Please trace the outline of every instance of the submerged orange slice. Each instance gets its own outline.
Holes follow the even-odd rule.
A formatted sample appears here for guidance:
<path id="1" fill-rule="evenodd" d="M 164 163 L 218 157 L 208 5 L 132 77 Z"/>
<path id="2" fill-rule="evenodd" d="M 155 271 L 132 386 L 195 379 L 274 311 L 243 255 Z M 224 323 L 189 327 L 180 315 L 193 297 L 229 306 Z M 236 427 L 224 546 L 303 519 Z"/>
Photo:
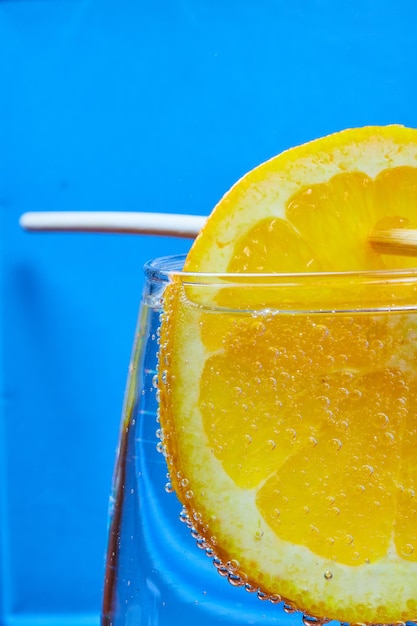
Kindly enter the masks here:
<path id="1" fill-rule="evenodd" d="M 417 317 L 417 289 L 411 272 L 405 281 L 406 270 L 416 265 L 415 258 L 378 254 L 368 243 L 369 232 L 377 227 L 417 227 L 417 131 L 396 126 L 349 130 L 289 150 L 248 173 L 219 202 L 190 251 L 184 268 L 189 272 L 229 272 L 249 274 L 242 288 L 230 279 L 206 288 L 178 280 L 166 291 L 160 343 L 160 416 L 166 458 L 175 489 L 203 543 L 219 557 L 234 584 L 247 584 L 276 601 L 281 598 L 310 615 L 347 622 L 390 623 L 417 619 Z M 346 274 L 329 287 L 316 272 L 383 270 L 397 269 L 397 282 L 381 273 L 379 280 Z M 276 273 L 311 273 L 298 284 Z M 268 279 L 255 277 L 262 272 L 273 273 Z"/>

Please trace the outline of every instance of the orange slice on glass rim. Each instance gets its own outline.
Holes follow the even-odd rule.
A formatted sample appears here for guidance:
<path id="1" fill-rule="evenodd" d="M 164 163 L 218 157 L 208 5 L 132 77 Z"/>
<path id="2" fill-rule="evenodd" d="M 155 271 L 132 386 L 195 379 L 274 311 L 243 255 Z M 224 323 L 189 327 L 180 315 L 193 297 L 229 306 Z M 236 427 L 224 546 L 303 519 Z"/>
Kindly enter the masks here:
<path id="1" fill-rule="evenodd" d="M 310 314 L 302 291 L 298 293 L 300 314 L 273 311 L 282 308 L 282 290 L 212 288 L 208 296 L 178 280 L 166 290 L 160 349 L 160 418 L 165 452 L 173 486 L 208 552 L 214 551 L 232 582 L 258 590 L 275 602 L 282 599 L 309 615 L 346 622 L 391 623 L 417 619 L 417 317 L 409 310 L 378 314 L 368 311 L 397 301 L 407 309 L 417 303 L 417 293 L 412 281 L 405 286 L 358 287 L 350 306 L 360 312 L 332 314 L 328 311 L 346 308 L 339 291 L 315 286 L 310 292 L 313 303 L 329 312 Z M 186 258 L 187 272 L 278 273 L 348 272 L 413 268 L 417 261 L 413 257 L 378 254 L 368 243 L 368 234 L 375 228 L 415 228 L 417 224 L 417 130 L 390 126 L 346 130 L 287 151 L 257 167 L 238 181 L 216 206 Z M 257 316 L 244 311 L 260 307 Z"/>

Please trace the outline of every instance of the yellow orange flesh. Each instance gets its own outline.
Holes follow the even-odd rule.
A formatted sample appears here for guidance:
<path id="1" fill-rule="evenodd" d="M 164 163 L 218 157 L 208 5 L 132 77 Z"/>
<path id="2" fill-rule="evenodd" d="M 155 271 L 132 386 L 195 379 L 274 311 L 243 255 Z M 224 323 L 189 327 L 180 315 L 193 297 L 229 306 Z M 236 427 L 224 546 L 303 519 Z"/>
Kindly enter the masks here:
<path id="1" fill-rule="evenodd" d="M 338 293 L 317 283 L 309 293 L 326 313 L 310 313 L 304 301 L 295 315 L 291 297 L 299 304 L 307 296 L 302 287 L 296 292 L 261 286 L 200 291 L 178 282 L 169 287 L 165 300 L 165 320 L 162 326 L 160 364 L 165 384 L 161 386 L 160 416 L 168 464 L 176 491 L 206 542 L 235 573 L 270 595 L 281 596 L 309 614 L 349 622 L 388 623 L 417 619 L 417 381 L 416 358 L 417 316 L 410 310 L 417 302 L 415 283 L 361 288 L 356 284 Z M 220 201 L 185 262 L 187 271 L 270 272 L 305 272 L 405 268 L 415 266 L 415 259 L 377 255 L 367 243 L 368 232 L 376 226 L 415 226 L 417 210 L 417 131 L 392 127 L 347 131 L 280 155 L 247 175 Z M 374 310 L 400 301 L 406 311 L 369 311 L 368 294 Z M 353 309 L 347 313 L 345 296 Z M 243 310 L 252 305 L 256 314 Z"/>

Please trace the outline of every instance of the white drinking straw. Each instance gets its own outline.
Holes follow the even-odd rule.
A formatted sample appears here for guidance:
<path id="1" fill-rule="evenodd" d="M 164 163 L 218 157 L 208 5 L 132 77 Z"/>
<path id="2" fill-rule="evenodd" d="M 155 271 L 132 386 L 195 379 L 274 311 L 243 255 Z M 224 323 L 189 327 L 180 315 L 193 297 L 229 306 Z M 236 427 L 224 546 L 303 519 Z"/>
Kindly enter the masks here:
<path id="1" fill-rule="evenodd" d="M 28 212 L 23 214 L 20 219 L 20 226 L 27 231 L 57 231 L 82 232 L 123 233 L 142 234 L 181 237 L 191 239 L 196 237 L 205 223 L 207 218 L 203 216 L 166 213 L 126 212 L 103 212 L 99 211 L 91 212 Z M 373 230 L 368 237 L 368 242 L 377 253 L 384 254 L 391 254 L 417 256 L 417 230 L 392 228 L 381 230 Z"/>
<path id="2" fill-rule="evenodd" d="M 169 236 L 188 238 L 195 238 L 203 226 L 207 218 L 203 216 L 165 213 L 127 212 L 104 212 L 98 211 L 90 212 L 28 212 L 23 214 L 20 219 L 20 225 L 24 230 L 41 232 L 48 231 L 121 233 L 143 234 Z"/>

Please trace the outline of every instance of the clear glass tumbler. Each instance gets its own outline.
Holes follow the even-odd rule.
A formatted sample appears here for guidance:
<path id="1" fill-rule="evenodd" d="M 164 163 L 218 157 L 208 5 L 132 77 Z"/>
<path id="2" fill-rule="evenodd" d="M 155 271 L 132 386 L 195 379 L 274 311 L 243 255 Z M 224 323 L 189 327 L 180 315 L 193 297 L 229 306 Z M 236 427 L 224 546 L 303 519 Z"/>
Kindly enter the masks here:
<path id="1" fill-rule="evenodd" d="M 222 276 L 181 274 L 184 257 L 166 257 L 148 263 L 145 268 L 145 282 L 125 399 L 111 502 L 109 537 L 102 619 L 102 626 L 238 625 L 308 624 L 325 621 L 325 616 L 307 615 L 277 595 L 272 597 L 246 582 L 213 557 L 213 550 L 203 542 L 173 491 L 164 455 L 158 421 L 158 354 L 163 295 L 172 280 L 184 280 L 202 306 L 215 315 L 219 313 L 238 319 L 245 315 L 277 323 L 282 315 L 301 337 L 304 323 L 316 331 L 317 345 L 308 347 L 312 373 L 316 368 L 315 355 L 329 362 L 329 381 L 333 375 L 335 355 L 341 352 L 340 340 L 346 341 L 343 370 L 343 393 L 360 393 L 353 385 L 359 360 L 369 361 L 369 371 L 376 365 L 381 368 L 388 351 L 392 371 L 412 354 L 408 369 L 415 367 L 412 362 L 416 351 L 413 347 L 417 333 L 417 271 L 406 271 L 305 275 L 259 276 Z M 384 346 L 378 334 L 380 327 L 398 334 L 402 328 L 408 329 L 403 341 Z M 366 522 L 370 528 L 378 522 L 378 511 L 368 510 Z M 416 429 L 409 428 L 408 449 L 417 448 Z M 375 481 L 375 472 L 367 478 L 363 471 L 367 461 L 361 459 L 361 480 L 366 490 L 366 480 Z M 213 292 L 226 294 L 219 308 L 213 307 Z M 329 411 L 323 394 L 318 395 L 317 406 Z M 382 420 L 385 398 L 378 397 L 381 405 L 375 417 Z M 326 585 L 332 574 L 326 571 L 321 584 Z M 287 375 L 296 383 L 296 368 Z M 341 415 L 336 429 L 346 421 Z M 329 556 L 337 573 L 338 563 Z M 342 440 L 341 436 L 331 438 L 331 442 Z M 207 308 L 207 293 L 212 304 Z M 328 345 L 329 355 L 322 354 Z"/>

